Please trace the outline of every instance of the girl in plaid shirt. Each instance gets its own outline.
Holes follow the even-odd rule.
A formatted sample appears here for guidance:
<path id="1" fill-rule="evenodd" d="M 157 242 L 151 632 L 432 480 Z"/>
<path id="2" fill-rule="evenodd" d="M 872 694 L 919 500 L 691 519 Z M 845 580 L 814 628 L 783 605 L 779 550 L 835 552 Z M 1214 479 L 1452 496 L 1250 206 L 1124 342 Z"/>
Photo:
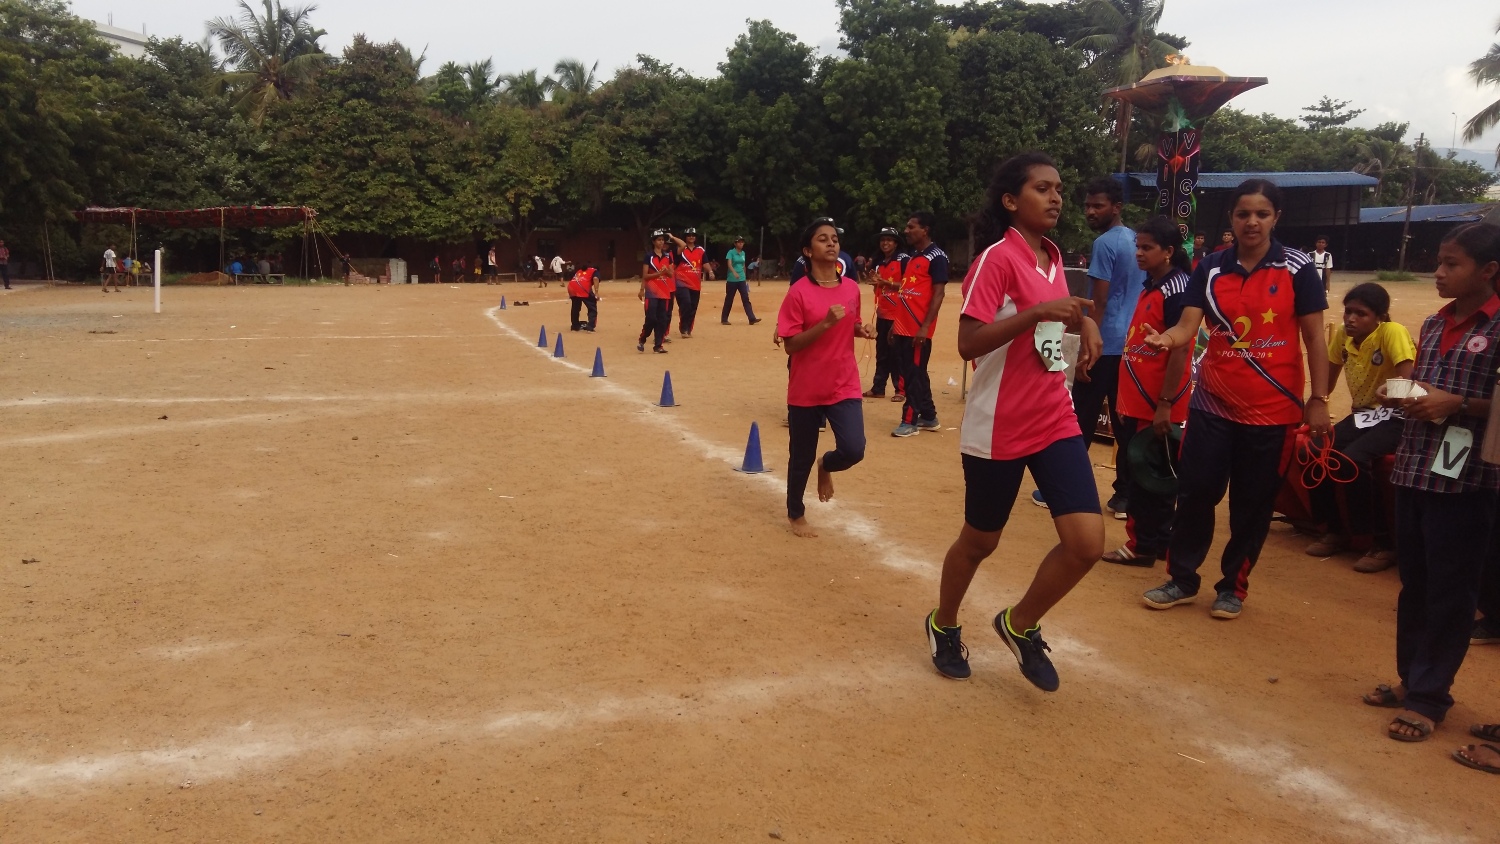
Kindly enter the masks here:
<path id="1" fill-rule="evenodd" d="M 1435 278 L 1438 295 L 1454 301 L 1423 321 L 1413 378 L 1426 395 L 1394 401 L 1377 391 L 1387 404 L 1398 404 L 1407 419 L 1397 452 L 1392 481 L 1396 488 L 1396 545 L 1402 588 L 1398 601 L 1396 656 L 1399 685 L 1383 686 L 1364 696 L 1366 704 L 1403 709 L 1386 728 L 1389 738 L 1414 743 L 1428 738 L 1453 704 L 1450 689 L 1469 647 L 1486 548 L 1500 508 L 1500 468 L 1478 457 L 1500 365 L 1500 301 L 1495 285 L 1500 273 L 1500 227 L 1475 223 L 1456 229 L 1441 244 Z"/>

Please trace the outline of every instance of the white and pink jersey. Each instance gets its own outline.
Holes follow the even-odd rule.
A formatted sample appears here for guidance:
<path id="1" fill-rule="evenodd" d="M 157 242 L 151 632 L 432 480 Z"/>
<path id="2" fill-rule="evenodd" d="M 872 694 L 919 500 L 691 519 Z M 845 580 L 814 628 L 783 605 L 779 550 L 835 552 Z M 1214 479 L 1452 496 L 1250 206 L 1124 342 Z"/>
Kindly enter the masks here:
<path id="1" fill-rule="evenodd" d="M 1010 460 L 1035 454 L 1054 442 L 1081 434 L 1063 371 L 1049 371 L 1035 345 L 1035 326 L 1007 344 L 976 359 L 961 432 L 960 452 L 985 459 Z M 962 315 L 989 324 L 1016 315 L 1037 304 L 1069 296 L 1060 250 L 1049 240 L 1042 241 L 1050 259 L 1050 271 L 1043 271 L 1022 235 L 1012 227 L 1003 239 L 982 251 L 964 279 Z"/>

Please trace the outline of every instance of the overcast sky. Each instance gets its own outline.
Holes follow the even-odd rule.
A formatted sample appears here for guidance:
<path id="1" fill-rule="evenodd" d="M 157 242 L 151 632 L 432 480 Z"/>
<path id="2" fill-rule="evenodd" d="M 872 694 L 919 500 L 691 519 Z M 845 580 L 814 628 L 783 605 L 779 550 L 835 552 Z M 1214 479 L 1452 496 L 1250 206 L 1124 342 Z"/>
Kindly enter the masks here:
<path id="1" fill-rule="evenodd" d="M 1238 5 L 1219 0 L 1168 0 L 1161 29 L 1190 38 L 1188 54 L 1194 64 L 1212 65 L 1234 75 L 1268 76 L 1271 84 L 1237 98 L 1235 107 L 1291 117 L 1326 94 L 1368 110 L 1355 125 L 1372 126 L 1386 120 L 1411 122 L 1413 136 L 1424 131 L 1437 148 L 1450 145 L 1456 112 L 1460 124 L 1489 101 L 1500 98 L 1500 89 L 1477 90 L 1464 73 L 1468 62 L 1484 54 L 1494 39 L 1500 5 L 1484 0 L 1358 0 L 1264 0 Z M 491 57 L 501 73 L 538 67 L 548 72 L 559 57 L 598 61 L 603 78 L 644 52 L 700 75 L 711 75 L 749 16 L 764 18 L 826 52 L 838 45 L 837 14 L 833 0 L 759 0 L 752 4 L 704 0 L 659 0 L 650 4 L 615 0 L 557 0 L 477 3 L 466 0 L 322 0 L 312 20 L 329 33 L 324 46 L 337 53 L 359 32 L 376 41 L 397 39 L 427 57 L 426 72 L 449 60 L 464 63 Z M 115 26 L 196 41 L 204 37 L 204 20 L 237 11 L 231 0 L 72 0 L 75 13 L 103 23 L 112 13 Z M 1480 141 L 1461 145 L 1493 152 L 1500 132 L 1492 132 Z"/>

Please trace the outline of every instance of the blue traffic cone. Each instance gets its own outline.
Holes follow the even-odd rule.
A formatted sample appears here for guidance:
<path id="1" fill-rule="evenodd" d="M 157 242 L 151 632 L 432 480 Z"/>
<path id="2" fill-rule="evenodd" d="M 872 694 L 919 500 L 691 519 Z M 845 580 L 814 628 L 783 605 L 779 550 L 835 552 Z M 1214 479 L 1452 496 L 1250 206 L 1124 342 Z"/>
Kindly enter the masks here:
<path id="1" fill-rule="evenodd" d="M 499 309 L 504 310 L 508 310 L 507 306 L 506 297 L 502 295 L 501 303 L 500 301 Z"/>
<path id="2" fill-rule="evenodd" d="M 556 342 L 553 354 L 553 358 L 560 358 L 564 357 L 563 337 L 560 331 L 556 333 Z"/>
<path id="3" fill-rule="evenodd" d="M 660 400 L 657 404 L 658 407 L 672 407 L 677 406 L 674 397 L 670 375 L 670 371 L 664 372 L 664 378 Z"/>
<path id="4" fill-rule="evenodd" d="M 602 348 L 596 348 L 596 355 L 594 360 L 593 369 L 590 377 L 601 378 L 606 376 L 604 370 L 602 358 Z"/>
<path id="5" fill-rule="evenodd" d="M 545 331 L 545 325 L 541 329 L 537 346 L 544 349 L 548 346 Z"/>
<path id="6" fill-rule="evenodd" d="M 743 473 L 764 473 L 770 470 L 765 468 L 762 456 L 758 423 L 752 422 L 744 458 L 742 465 L 734 470 Z"/>

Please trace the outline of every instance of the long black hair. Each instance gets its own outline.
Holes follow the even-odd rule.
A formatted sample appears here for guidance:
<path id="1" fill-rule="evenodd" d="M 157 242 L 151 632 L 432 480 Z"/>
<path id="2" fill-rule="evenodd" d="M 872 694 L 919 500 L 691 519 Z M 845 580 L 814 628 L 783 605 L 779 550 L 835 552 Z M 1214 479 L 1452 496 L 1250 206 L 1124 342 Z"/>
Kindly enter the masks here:
<path id="1" fill-rule="evenodd" d="M 1159 247 L 1172 249 L 1170 260 L 1173 267 L 1186 273 L 1191 273 L 1192 265 L 1182 242 L 1181 231 L 1177 224 L 1162 216 L 1153 216 L 1137 227 L 1136 232 L 1150 237 Z"/>
<path id="2" fill-rule="evenodd" d="M 982 249 L 1002 239 L 1012 224 L 1012 213 L 1005 208 L 1002 199 L 1006 195 L 1018 196 L 1029 178 L 1032 168 L 1040 166 L 1056 167 L 1053 159 L 1041 151 L 1028 151 L 1013 156 L 999 165 L 989 186 L 985 204 L 974 218 L 975 243 L 976 249 Z"/>

